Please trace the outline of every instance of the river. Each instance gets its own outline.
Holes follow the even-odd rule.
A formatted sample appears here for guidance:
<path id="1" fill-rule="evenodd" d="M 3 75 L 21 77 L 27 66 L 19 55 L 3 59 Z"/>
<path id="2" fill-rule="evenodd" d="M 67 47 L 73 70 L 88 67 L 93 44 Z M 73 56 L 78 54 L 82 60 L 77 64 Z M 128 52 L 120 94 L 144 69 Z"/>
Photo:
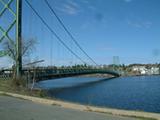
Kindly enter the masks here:
<path id="1" fill-rule="evenodd" d="M 42 81 L 35 85 L 44 89 L 47 89 L 50 96 L 57 99 L 83 104 L 87 104 L 97 106 L 112 108 L 131 110 L 142 111 L 155 112 L 160 113 L 160 76 L 137 76 L 133 77 L 122 77 L 111 79 L 105 79 L 93 77 L 75 77 L 59 79 L 54 80 Z"/>

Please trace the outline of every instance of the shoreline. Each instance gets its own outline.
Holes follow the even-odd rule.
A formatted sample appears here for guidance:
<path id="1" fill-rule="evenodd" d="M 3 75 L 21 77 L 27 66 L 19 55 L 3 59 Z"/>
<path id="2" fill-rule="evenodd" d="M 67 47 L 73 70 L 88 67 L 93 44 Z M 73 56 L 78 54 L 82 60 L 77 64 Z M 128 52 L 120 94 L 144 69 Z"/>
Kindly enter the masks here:
<path id="1" fill-rule="evenodd" d="M 36 97 L 29 96 L 23 95 L 12 93 L 0 91 L 1 96 L 2 95 L 5 95 L 18 98 L 21 99 L 29 100 L 36 103 L 46 104 L 51 105 L 55 105 L 59 106 L 63 108 L 67 108 L 76 110 L 85 111 L 94 112 L 110 114 L 115 115 L 130 117 L 134 117 L 150 119 L 160 120 L 160 115 L 159 113 L 143 112 L 128 110 L 123 110 L 111 108 L 105 108 L 93 106 L 77 104 L 76 103 L 66 102 L 58 100 L 49 99 Z"/>
<path id="2" fill-rule="evenodd" d="M 78 77 L 95 77 L 104 78 L 108 78 L 113 77 L 113 76 L 106 74 L 94 74 L 90 75 L 85 75 L 75 76 Z M 131 74 L 129 75 L 122 75 L 119 77 L 130 77 L 143 76 L 160 76 L 160 74 Z M 115 76 L 115 78 L 116 78 L 116 77 Z"/>

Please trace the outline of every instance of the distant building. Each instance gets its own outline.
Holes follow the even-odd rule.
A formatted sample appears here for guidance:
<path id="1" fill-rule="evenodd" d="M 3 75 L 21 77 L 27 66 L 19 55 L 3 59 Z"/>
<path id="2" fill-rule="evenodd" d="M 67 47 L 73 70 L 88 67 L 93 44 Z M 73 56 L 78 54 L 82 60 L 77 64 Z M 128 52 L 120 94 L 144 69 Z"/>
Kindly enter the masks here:
<path id="1" fill-rule="evenodd" d="M 113 56 L 113 65 L 120 65 L 120 61 L 119 56 Z"/>
<path id="2" fill-rule="evenodd" d="M 155 74 L 159 74 L 160 69 L 157 67 L 146 68 L 146 66 L 144 65 L 135 65 L 137 66 L 132 66 L 132 71 L 137 72 L 138 72 L 142 75 L 146 75 L 144 74 L 150 75 Z"/>
<path id="3" fill-rule="evenodd" d="M 150 74 L 159 74 L 159 68 L 157 67 L 151 67 L 150 72 Z"/>
<path id="4" fill-rule="evenodd" d="M 141 74 L 146 74 L 147 72 L 147 70 L 145 66 L 132 66 L 132 71 L 139 72 Z"/>

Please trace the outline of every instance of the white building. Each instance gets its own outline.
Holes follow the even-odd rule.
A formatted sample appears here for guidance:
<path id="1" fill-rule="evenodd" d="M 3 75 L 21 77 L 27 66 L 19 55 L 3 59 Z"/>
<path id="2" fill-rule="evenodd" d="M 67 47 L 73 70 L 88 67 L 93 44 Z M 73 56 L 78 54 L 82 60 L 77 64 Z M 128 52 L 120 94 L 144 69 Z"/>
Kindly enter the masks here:
<path id="1" fill-rule="evenodd" d="M 152 67 L 150 70 L 151 74 L 159 74 L 159 68 L 157 67 Z"/>
<path id="2" fill-rule="evenodd" d="M 147 74 L 147 70 L 145 66 L 133 66 L 132 69 L 133 71 L 140 72 L 140 74 Z"/>
<path id="3" fill-rule="evenodd" d="M 150 75 L 155 74 L 159 74 L 159 70 L 160 71 L 158 67 L 152 67 L 148 69 L 144 66 L 134 66 L 133 65 L 132 70 L 138 72 L 143 75 L 146 74 Z"/>

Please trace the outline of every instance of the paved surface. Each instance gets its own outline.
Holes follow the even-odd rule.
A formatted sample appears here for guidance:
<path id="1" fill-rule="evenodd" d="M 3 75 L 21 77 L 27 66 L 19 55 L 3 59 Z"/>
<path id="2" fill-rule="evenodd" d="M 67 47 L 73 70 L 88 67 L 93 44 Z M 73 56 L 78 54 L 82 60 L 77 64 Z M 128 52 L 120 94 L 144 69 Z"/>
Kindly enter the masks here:
<path id="1" fill-rule="evenodd" d="M 16 98 L 5 96 L 1 96 L 0 94 L 0 120 L 139 120 L 141 119 L 134 118 L 130 118 L 126 117 L 116 116 L 108 114 L 95 113 L 91 112 L 80 111 L 69 109 L 61 108 L 60 106 L 52 105 L 48 105 L 35 103 L 30 101 Z"/>

